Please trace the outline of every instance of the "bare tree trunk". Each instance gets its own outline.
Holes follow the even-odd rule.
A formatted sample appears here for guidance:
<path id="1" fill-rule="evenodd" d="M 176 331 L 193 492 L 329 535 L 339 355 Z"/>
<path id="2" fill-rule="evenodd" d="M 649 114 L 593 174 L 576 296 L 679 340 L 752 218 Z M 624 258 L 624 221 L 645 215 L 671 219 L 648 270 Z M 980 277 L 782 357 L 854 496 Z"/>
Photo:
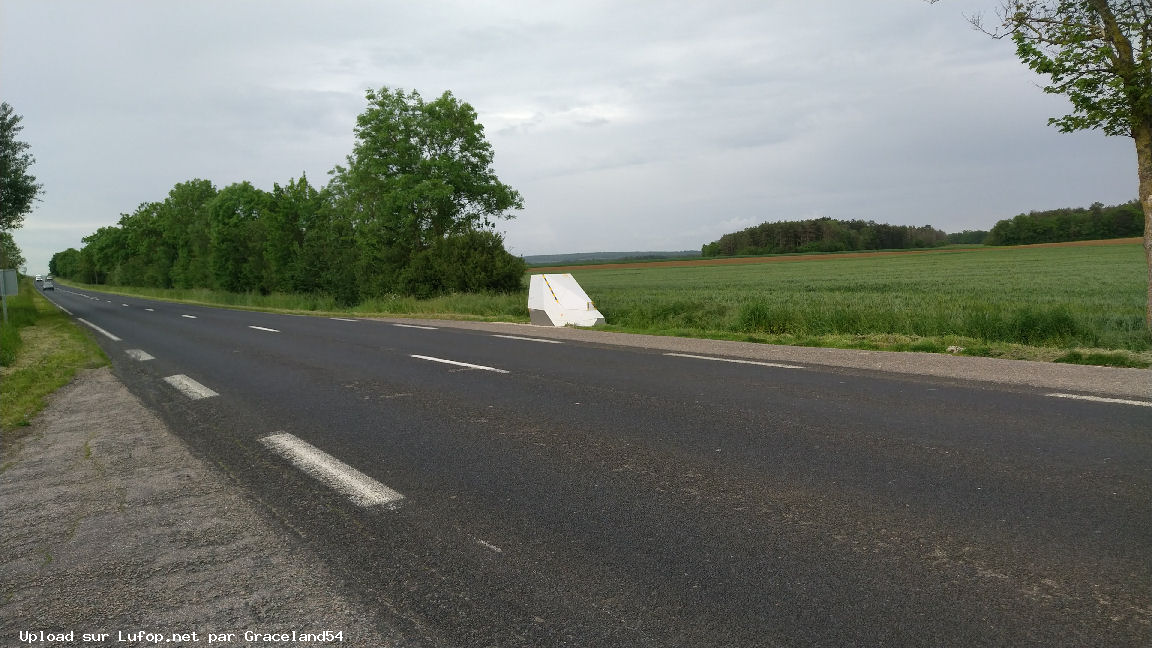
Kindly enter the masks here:
<path id="1" fill-rule="evenodd" d="M 1144 245 L 1148 271 L 1148 298 L 1146 314 L 1146 326 L 1152 335 L 1152 123 L 1145 123 L 1133 129 L 1133 136 L 1136 142 L 1139 183 L 1139 197 L 1144 213 Z"/>

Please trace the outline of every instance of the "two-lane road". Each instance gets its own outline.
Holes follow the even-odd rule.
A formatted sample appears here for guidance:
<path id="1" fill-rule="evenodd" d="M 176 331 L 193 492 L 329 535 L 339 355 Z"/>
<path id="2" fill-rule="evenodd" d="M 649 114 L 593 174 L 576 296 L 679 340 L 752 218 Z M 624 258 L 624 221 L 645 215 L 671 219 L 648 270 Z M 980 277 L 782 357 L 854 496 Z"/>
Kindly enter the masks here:
<path id="1" fill-rule="evenodd" d="M 60 288 L 51 298 L 94 330 L 120 377 L 202 455 L 225 471 L 285 529 L 315 551 L 353 596 L 406 625 L 415 642 L 449 646 L 1149 645 L 1152 629 L 1152 407 L 1139 401 L 1098 402 L 1054 397 L 1047 391 L 787 363 L 733 362 L 702 352 L 685 354 L 551 339 L 527 326 L 522 336 L 365 320 L 278 315 L 181 305 Z"/>

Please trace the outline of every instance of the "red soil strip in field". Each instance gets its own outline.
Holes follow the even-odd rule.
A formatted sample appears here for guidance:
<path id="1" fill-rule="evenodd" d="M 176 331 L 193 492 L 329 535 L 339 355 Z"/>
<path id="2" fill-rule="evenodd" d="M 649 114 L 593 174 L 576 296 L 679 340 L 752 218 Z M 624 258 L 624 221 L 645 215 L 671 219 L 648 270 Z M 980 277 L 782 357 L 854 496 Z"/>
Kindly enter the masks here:
<path id="1" fill-rule="evenodd" d="M 718 257 L 687 260 L 638 262 L 529 267 L 529 273 L 548 273 L 611 269 L 641 269 L 645 268 L 737 265 L 839 259 L 868 258 L 894 256 L 907 256 L 950 253 L 967 253 L 983 251 L 993 251 L 1026 248 L 1052 247 L 1102 246 L 1136 244 L 1143 242 L 1141 237 L 1128 238 L 1025 245 L 1021 246 L 921 250 L 909 251 L 869 252 L 801 255 L 787 255 L 756 257 Z"/>

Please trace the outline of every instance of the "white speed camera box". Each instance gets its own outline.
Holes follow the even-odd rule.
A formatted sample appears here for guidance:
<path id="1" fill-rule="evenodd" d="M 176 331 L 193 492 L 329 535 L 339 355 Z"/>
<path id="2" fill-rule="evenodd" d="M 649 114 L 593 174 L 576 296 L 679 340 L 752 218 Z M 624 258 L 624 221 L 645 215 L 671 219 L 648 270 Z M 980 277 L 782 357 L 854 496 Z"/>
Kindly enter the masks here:
<path id="1" fill-rule="evenodd" d="M 570 274 L 538 274 L 530 276 L 530 289 L 528 299 L 528 306 L 532 324 L 559 326 L 593 326 L 605 323 L 604 316 L 596 309 L 594 304 L 587 294 Z"/>

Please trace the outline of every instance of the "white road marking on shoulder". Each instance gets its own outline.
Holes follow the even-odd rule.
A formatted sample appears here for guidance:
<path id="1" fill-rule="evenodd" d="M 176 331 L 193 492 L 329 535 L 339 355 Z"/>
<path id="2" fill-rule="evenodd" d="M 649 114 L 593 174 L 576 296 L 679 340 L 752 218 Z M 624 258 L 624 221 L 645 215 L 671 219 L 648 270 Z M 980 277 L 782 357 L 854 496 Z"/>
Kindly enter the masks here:
<path id="1" fill-rule="evenodd" d="M 289 433 L 278 433 L 259 439 L 260 443 L 287 460 L 306 473 L 347 497 L 356 504 L 363 507 L 382 506 L 395 509 L 405 497 L 398 492 L 369 477 L 325 452 Z"/>
<path id="2" fill-rule="evenodd" d="M 547 339 L 536 338 L 499 334 L 495 334 L 492 336 L 507 339 L 538 342 L 545 343 L 562 344 L 562 341 Z"/>
<path id="3" fill-rule="evenodd" d="M 146 361 L 154 359 L 155 357 L 140 349 L 129 349 L 125 351 L 128 356 L 138 361 Z"/>
<path id="4" fill-rule="evenodd" d="M 1060 398 L 1082 400 L 1094 402 L 1122 404 L 1148 407 L 1152 407 L 1152 402 L 1100 397 L 1062 393 L 1050 393 L 1046 395 L 1050 397 Z"/>
<path id="5" fill-rule="evenodd" d="M 120 338 L 100 327 L 82 318 L 76 318 L 81 322 L 92 328 L 99 333 L 100 333 L 115 342 L 119 342 L 123 340 Z"/>
<path id="6" fill-rule="evenodd" d="M 182 314 L 181 317 L 186 318 L 193 319 L 197 319 L 197 316 L 186 314 Z"/>
<path id="7" fill-rule="evenodd" d="M 509 371 L 491 367 L 433 357 L 413 354 L 409 357 L 441 363 L 476 369 L 485 370 L 494 372 L 507 374 Z"/>
<path id="8" fill-rule="evenodd" d="M 496 553 L 503 553 L 503 550 L 499 547 L 484 540 L 479 538 L 473 537 L 476 542 L 482 546 Z"/>
<path id="9" fill-rule="evenodd" d="M 338 321 L 353 322 L 359 321 L 360 320 L 347 318 L 331 317 L 330 319 Z"/>
<path id="10" fill-rule="evenodd" d="M 400 323 L 394 323 L 391 325 L 398 327 L 418 329 L 431 330 L 438 330 L 438 327 L 427 326 L 406 324 Z"/>
<path id="11" fill-rule="evenodd" d="M 163 380 L 193 400 L 197 400 L 220 395 L 218 393 L 208 388 L 183 374 L 165 377 Z"/>
<path id="12" fill-rule="evenodd" d="M 280 332 L 279 330 L 275 329 L 258 326 L 253 325 L 249 325 L 249 328 L 269 332 Z"/>
<path id="13" fill-rule="evenodd" d="M 44 299 L 48 300 L 48 303 L 51 303 L 54 307 L 58 308 L 63 311 L 67 312 L 68 315 L 73 315 L 73 317 L 77 317 L 71 311 L 64 307 L 60 306 L 60 304 L 48 299 L 48 297 L 44 297 Z"/>
<path id="14" fill-rule="evenodd" d="M 718 357 L 704 356 L 688 354 L 674 353 L 666 353 L 663 355 L 670 356 L 734 363 L 755 365 L 779 368 L 794 369 L 804 369 L 805 367 L 801 366 L 777 363 L 755 361 Z"/>

